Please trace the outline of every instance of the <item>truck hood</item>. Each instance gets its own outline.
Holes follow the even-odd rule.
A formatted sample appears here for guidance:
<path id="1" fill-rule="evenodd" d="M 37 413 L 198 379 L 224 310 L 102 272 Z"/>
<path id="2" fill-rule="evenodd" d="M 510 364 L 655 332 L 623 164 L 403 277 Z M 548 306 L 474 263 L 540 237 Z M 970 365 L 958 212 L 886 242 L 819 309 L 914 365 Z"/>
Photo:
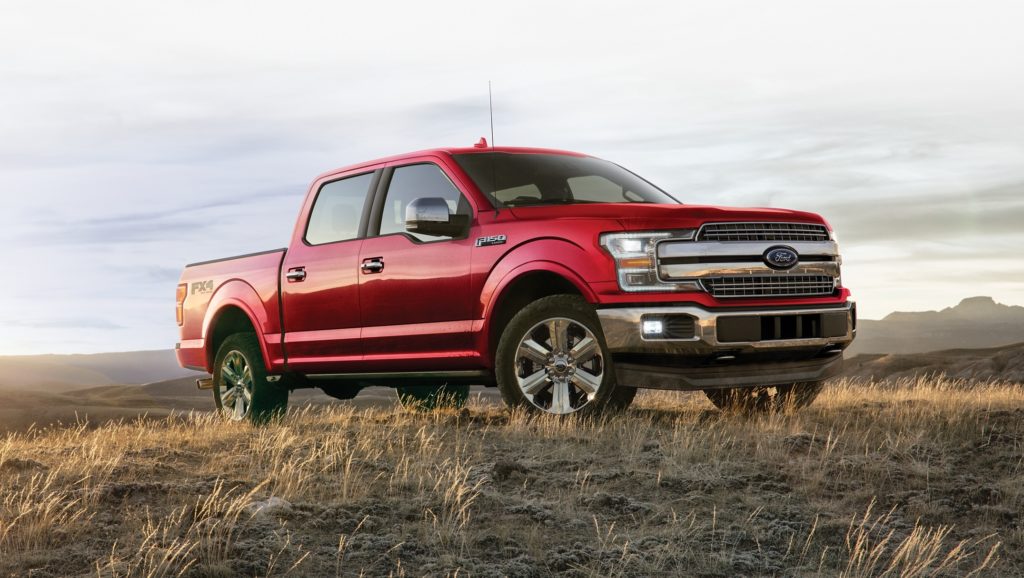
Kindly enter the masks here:
<path id="1" fill-rule="evenodd" d="M 627 203 L 609 203 L 605 204 L 554 205 L 531 207 L 519 207 L 508 209 L 518 219 L 528 220 L 541 219 L 605 219 L 618 221 L 624 230 L 643 230 L 696 228 L 707 222 L 734 222 L 755 221 L 811 223 L 829 225 L 821 216 L 813 213 L 775 208 L 737 208 L 697 205 L 682 205 Z"/>

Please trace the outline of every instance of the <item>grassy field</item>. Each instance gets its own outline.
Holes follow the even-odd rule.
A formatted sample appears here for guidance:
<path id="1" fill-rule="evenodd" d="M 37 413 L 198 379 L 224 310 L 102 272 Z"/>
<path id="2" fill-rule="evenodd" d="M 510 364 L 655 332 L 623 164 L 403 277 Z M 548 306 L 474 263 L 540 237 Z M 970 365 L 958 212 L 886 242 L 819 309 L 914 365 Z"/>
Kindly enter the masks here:
<path id="1" fill-rule="evenodd" d="M 0 575 L 199 576 L 329 575 L 404 576 L 657 576 L 819 576 L 1023 575 L 1024 559 L 1024 387 L 998 384 L 972 386 L 934 379 L 891 387 L 847 382 L 832 384 L 812 407 L 796 414 L 749 418 L 717 412 L 700 394 L 645 393 L 627 414 L 599 421 L 531 419 L 482 402 L 460 411 L 411 414 L 392 408 L 361 408 L 342 403 L 294 410 L 283 422 L 260 428 L 220 422 L 207 414 L 49 428 L 7 434 L 0 439 Z"/>

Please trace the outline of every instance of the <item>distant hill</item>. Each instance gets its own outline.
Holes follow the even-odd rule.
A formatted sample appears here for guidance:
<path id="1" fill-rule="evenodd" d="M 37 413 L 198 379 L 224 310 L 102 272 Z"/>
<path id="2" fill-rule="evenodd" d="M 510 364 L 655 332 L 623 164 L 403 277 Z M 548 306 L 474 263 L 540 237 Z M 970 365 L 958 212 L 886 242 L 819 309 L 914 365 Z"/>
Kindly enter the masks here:
<path id="1" fill-rule="evenodd" d="M 855 361 L 871 371 L 892 374 L 913 370 L 917 367 L 950 367 L 958 371 L 998 373 L 1004 358 L 1012 369 L 1012 348 L 1001 350 L 1012 343 L 1024 343 L 1024 307 L 999 304 L 990 297 L 971 297 L 940 311 L 912 312 L 895 312 L 880 320 L 859 320 L 858 337 L 846 353 L 847 360 L 862 354 L 874 354 Z M 159 398 L 195 395 L 193 379 L 199 374 L 179 367 L 173 350 L 159 350 L 85 355 L 0 356 L 0 389 L 31 389 L 41 393 L 59 394 L 98 386 L 155 384 L 149 394 Z M 969 349 L 1002 348 L 985 361 L 989 370 L 971 364 L 975 353 L 947 351 Z M 939 352 L 930 356 L 898 357 L 928 352 Z M 982 357 L 990 354 L 977 352 Z"/>
<path id="2" fill-rule="evenodd" d="M 858 337 L 847 351 L 847 357 L 864 353 L 889 354 L 904 354 L 964 348 L 989 348 L 1024 342 L 1024 307 L 999 304 L 990 297 L 972 297 L 963 300 L 956 306 L 937 311 L 915 312 L 894 312 L 880 320 L 858 320 Z"/>
<path id="3" fill-rule="evenodd" d="M 845 360 L 844 373 L 847 377 L 889 380 L 929 375 L 946 374 L 949 378 L 971 380 L 999 380 L 1024 384 L 1024 342 L 1007 346 L 983 349 L 955 349 L 925 353 L 905 354 L 864 354 Z"/>
<path id="4" fill-rule="evenodd" d="M 89 386 L 128 384 L 141 384 L 197 375 L 197 373 L 181 368 L 178 364 L 173 350 L 73 355 L 0 356 L 0 388 L 32 388 L 55 392 L 62 392 Z"/>

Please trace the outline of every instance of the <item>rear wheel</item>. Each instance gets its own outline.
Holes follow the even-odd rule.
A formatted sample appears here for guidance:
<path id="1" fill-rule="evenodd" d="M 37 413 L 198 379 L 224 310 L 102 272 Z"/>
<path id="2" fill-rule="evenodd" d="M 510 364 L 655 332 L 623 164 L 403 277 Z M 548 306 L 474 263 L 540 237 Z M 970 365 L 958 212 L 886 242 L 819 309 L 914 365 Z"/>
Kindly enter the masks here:
<path id="1" fill-rule="evenodd" d="M 446 384 L 439 386 L 401 386 L 396 388 L 399 401 L 404 408 L 419 411 L 428 411 L 440 408 L 461 408 L 465 406 L 469 396 L 469 385 L 452 385 Z"/>
<path id="2" fill-rule="evenodd" d="M 578 414 L 587 415 L 611 409 L 623 409 L 631 403 L 636 393 L 634 388 L 618 386 L 615 380 L 611 357 L 608 353 L 598 319 L 592 307 L 581 296 L 557 295 L 542 298 L 532 303 L 516 314 L 504 329 L 496 351 L 495 367 L 498 385 L 505 403 L 510 407 L 524 407 L 533 412 L 561 415 Z"/>
<path id="3" fill-rule="evenodd" d="M 269 383 L 262 354 L 255 333 L 238 333 L 226 338 L 217 353 L 214 366 L 214 384 L 213 391 L 215 404 L 219 413 L 232 421 L 248 420 L 254 423 L 264 423 L 285 413 L 288 399 L 288 390 L 275 383 Z"/>
<path id="4" fill-rule="evenodd" d="M 823 387 L 823 382 L 808 382 L 764 387 L 705 390 L 705 394 L 714 405 L 724 411 L 730 411 L 744 413 L 751 413 L 796 410 L 808 406 L 816 399 Z"/>

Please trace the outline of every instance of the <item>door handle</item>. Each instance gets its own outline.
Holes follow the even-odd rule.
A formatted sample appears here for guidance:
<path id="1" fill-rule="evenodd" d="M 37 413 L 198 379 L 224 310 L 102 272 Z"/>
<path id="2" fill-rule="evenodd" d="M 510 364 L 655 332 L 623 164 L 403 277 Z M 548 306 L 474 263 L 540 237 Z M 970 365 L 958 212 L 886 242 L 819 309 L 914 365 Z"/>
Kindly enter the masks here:
<path id="1" fill-rule="evenodd" d="M 292 283 L 297 282 L 301 282 L 305 280 L 307 274 L 304 267 L 296 267 L 298 268 L 293 268 L 288 271 L 285 276 L 288 282 Z"/>
<path id="2" fill-rule="evenodd" d="M 367 274 L 380 273 L 384 268 L 384 263 L 382 258 L 371 258 L 363 261 L 361 267 L 362 273 Z"/>

